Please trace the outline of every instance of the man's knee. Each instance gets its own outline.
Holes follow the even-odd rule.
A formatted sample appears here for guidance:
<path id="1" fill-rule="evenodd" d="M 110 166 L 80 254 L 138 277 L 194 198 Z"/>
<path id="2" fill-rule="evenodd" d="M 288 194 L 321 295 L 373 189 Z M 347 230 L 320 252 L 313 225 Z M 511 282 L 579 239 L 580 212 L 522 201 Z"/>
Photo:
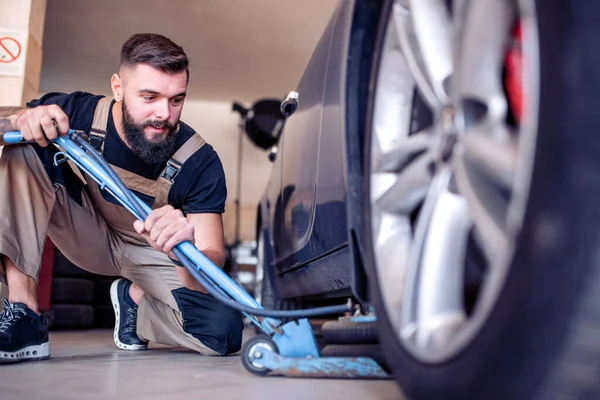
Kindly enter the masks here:
<path id="1" fill-rule="evenodd" d="M 205 345 L 221 355 L 227 355 L 241 350 L 243 324 L 242 317 L 240 312 L 224 305 L 209 294 L 205 294 L 183 287 L 172 291 L 183 317 L 183 326 L 185 331 L 193 336 Z"/>

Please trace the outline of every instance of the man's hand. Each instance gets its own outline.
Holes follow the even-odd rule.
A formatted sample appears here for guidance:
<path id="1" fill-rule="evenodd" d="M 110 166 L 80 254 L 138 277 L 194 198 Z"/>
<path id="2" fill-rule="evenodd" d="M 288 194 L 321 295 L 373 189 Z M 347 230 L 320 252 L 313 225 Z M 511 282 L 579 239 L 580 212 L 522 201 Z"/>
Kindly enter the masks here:
<path id="1" fill-rule="evenodd" d="M 176 245 L 184 241 L 188 241 L 194 244 L 195 234 L 195 228 L 187 219 L 180 210 L 175 209 L 170 205 L 166 205 L 151 212 L 144 222 L 138 220 L 134 222 L 134 228 L 136 232 L 142 235 L 154 249 L 164 252 L 172 259 L 177 259 L 173 253 L 172 250 Z"/>
<path id="2" fill-rule="evenodd" d="M 17 116 L 14 124 L 16 129 L 20 131 L 26 141 L 34 141 L 43 147 L 47 146 L 51 141 L 57 138 L 59 134 L 62 136 L 67 134 L 69 130 L 69 121 L 68 117 L 60 107 L 56 105 L 49 105 L 47 106 L 41 106 L 26 109 Z"/>

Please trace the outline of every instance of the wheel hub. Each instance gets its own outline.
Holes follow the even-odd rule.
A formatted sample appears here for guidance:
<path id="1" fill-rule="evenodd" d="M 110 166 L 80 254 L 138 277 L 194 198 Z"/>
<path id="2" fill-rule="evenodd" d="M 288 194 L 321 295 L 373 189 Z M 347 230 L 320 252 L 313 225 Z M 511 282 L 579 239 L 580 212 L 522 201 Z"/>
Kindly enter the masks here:
<path id="1" fill-rule="evenodd" d="M 273 353 L 274 349 L 266 343 L 260 342 L 251 346 L 248 352 L 250 360 L 253 366 L 257 368 L 264 368 L 264 367 L 259 360 L 263 358 L 265 350 Z"/>
<path id="2" fill-rule="evenodd" d="M 438 159 L 443 163 L 441 164 L 446 165 L 450 162 L 455 145 L 457 142 L 457 128 L 455 124 L 455 113 L 452 105 L 446 105 L 441 109 L 439 121 L 439 131 L 441 135 L 441 140 L 438 152 Z"/>

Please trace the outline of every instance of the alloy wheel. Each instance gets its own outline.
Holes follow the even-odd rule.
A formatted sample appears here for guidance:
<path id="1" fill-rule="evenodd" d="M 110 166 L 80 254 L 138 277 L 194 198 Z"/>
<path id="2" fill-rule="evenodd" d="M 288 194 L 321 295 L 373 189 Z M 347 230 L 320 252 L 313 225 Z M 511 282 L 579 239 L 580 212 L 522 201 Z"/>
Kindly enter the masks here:
<path id="1" fill-rule="evenodd" d="M 450 6 L 443 0 L 396 0 L 393 5 L 378 68 L 373 111 L 369 159 L 370 171 L 370 200 L 372 243 L 385 311 L 405 349 L 422 362 L 439 363 L 454 356 L 474 338 L 497 300 L 512 258 L 514 244 L 520 230 L 529 188 L 535 142 L 538 94 L 538 82 L 536 22 L 532 2 L 481 0 L 471 2 L 453 1 Z M 427 126 L 415 125 L 415 105 L 419 100 L 428 106 L 434 120 Z"/>

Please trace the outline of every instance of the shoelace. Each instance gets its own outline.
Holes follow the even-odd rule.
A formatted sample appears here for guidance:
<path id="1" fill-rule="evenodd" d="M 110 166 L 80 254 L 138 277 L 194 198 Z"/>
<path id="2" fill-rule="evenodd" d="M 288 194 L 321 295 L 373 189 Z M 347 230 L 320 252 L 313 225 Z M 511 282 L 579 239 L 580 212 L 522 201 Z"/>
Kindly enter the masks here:
<path id="1" fill-rule="evenodd" d="M 20 308 L 16 308 L 13 303 L 10 303 L 7 299 L 3 299 L 3 304 L 4 310 L 0 314 L 0 333 L 4 333 L 12 326 L 14 322 L 18 321 L 22 317 L 27 315 L 26 310 Z"/>
<path id="2" fill-rule="evenodd" d="M 134 307 L 128 307 L 128 316 L 126 332 L 136 332 L 137 326 L 137 307 L 133 308 Z"/>

